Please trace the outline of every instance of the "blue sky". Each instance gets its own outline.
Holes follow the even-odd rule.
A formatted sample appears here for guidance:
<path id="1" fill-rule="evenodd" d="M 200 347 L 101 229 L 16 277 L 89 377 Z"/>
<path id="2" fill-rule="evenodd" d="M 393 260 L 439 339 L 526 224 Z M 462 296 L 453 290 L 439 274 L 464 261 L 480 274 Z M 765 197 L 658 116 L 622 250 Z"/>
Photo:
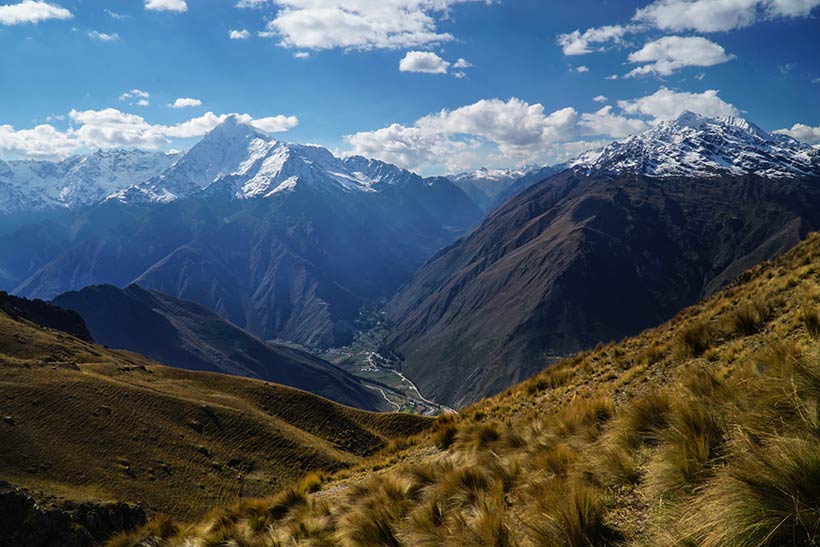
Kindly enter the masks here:
<path id="1" fill-rule="evenodd" d="M 285 140 L 322 144 L 339 153 L 362 153 L 426 173 L 559 161 L 602 143 L 640 131 L 687 108 L 709 115 L 741 114 L 768 130 L 783 130 L 811 144 L 820 143 L 820 0 L 658 0 L 654 1 L 440 0 L 59 0 L 0 0 L 0 158 L 53 158 L 101 147 L 137 147 L 165 150 L 188 147 L 228 113 L 247 114 L 247 120 Z"/>

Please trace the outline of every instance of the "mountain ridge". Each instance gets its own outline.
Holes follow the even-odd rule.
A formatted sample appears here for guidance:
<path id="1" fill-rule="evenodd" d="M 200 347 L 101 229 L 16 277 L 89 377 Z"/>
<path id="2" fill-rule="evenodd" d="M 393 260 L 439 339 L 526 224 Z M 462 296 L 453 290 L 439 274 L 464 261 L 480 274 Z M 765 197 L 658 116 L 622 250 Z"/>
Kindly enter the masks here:
<path id="1" fill-rule="evenodd" d="M 616 172 L 597 162 L 595 169 L 577 165 L 537 184 L 500 206 L 475 230 L 428 261 L 390 301 L 386 312 L 395 325 L 388 345 L 403 357 L 402 370 L 430 397 L 451 406 L 462 406 L 527 378 L 546 363 L 562 355 L 635 334 L 674 315 L 677 311 L 720 289 L 743 270 L 793 247 L 810 231 L 820 228 L 820 177 L 765 178 L 752 174 L 709 176 L 652 176 L 626 168 Z M 762 157 L 735 145 L 740 131 L 752 142 L 765 148 L 770 145 L 752 125 L 726 120 L 727 148 L 747 159 Z M 646 144 L 657 131 L 669 132 L 675 121 L 623 142 Z M 714 122 L 699 118 L 707 139 L 725 132 L 714 130 Z M 692 144 L 691 119 L 685 115 L 679 127 Z M 634 165 L 655 154 L 639 147 Z M 608 154 L 595 156 L 620 158 L 614 165 L 625 166 L 622 155 Z M 625 145 L 615 142 L 610 150 L 622 151 Z M 658 141 L 658 150 L 666 149 L 667 141 Z M 806 147 L 794 145 L 793 150 L 801 154 Z"/>

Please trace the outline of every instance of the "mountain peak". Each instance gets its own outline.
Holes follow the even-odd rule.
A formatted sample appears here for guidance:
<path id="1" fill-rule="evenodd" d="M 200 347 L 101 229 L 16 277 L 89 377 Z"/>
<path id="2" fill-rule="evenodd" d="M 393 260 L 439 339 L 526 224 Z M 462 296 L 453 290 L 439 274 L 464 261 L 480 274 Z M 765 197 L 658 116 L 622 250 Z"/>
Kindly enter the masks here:
<path id="1" fill-rule="evenodd" d="M 266 133 L 256 128 L 246 117 L 236 114 L 232 114 L 225 117 L 223 121 L 212 129 L 202 140 L 238 140 L 236 139 L 249 140 L 256 138 L 269 139 Z"/>
<path id="2" fill-rule="evenodd" d="M 701 127 L 705 118 L 701 115 L 691 111 L 685 110 L 674 119 L 671 123 L 674 125 L 681 127 L 687 127 L 696 129 Z"/>
<path id="3" fill-rule="evenodd" d="M 600 172 L 610 175 L 632 173 L 655 177 L 710 177 L 751 174 L 772 178 L 790 178 L 808 176 L 820 176 L 820 151 L 796 140 L 779 138 L 770 134 L 746 119 L 734 116 L 707 117 L 686 110 L 675 119 L 662 122 L 645 132 L 613 143 L 594 153 L 585 153 L 571 163 L 576 169 Z"/>

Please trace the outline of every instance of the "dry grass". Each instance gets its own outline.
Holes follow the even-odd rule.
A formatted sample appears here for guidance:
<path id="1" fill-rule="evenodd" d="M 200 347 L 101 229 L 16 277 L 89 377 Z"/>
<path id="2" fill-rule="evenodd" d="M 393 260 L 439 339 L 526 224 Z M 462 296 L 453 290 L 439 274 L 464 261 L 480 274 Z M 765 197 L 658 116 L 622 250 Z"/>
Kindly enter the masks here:
<path id="1" fill-rule="evenodd" d="M 165 513 L 181 519 L 200 516 L 212 506 L 232 503 L 243 497 L 261 497 L 292 483 L 311 470 L 332 471 L 355 464 L 386 446 L 392 438 L 406 439 L 430 425 L 430 420 L 403 414 L 373 414 L 344 407 L 304 392 L 248 379 L 162 367 L 138 355 L 114 351 L 27 323 L 16 322 L 0 311 L 0 413 L 14 417 L 14 427 L 0 423 L 0 467 L 3 479 L 36 492 L 81 501 L 122 500 L 141 504 L 152 514 Z"/>
<path id="2" fill-rule="evenodd" d="M 815 235 L 792 252 L 743 276 L 743 281 L 681 314 L 669 323 L 615 346 L 605 346 L 564 360 L 534 378 L 456 416 L 443 418 L 428 435 L 398 452 L 340 476 L 328 476 L 317 493 L 258 533 L 234 523 L 236 545 L 285 547 L 298 545 L 479 547 L 595 546 L 602 545 L 738 547 L 793 545 L 810 546 L 820 544 L 820 340 L 820 319 L 815 311 L 820 290 L 820 236 Z M 162 546 L 194 545 L 208 533 L 208 520 L 185 527 L 157 544 Z M 138 545 L 138 537 L 118 545 Z"/>

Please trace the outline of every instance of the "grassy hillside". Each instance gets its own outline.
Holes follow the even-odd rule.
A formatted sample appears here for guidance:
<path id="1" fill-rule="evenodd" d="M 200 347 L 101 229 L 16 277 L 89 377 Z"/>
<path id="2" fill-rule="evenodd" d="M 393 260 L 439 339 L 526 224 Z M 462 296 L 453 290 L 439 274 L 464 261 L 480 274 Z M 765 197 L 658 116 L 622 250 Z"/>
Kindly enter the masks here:
<path id="1" fill-rule="evenodd" d="M 322 480 L 315 476 L 270 498 L 214 510 L 206 519 L 189 524 L 158 520 L 136 534 L 116 538 L 111 545 L 240 545 L 244 547 L 308 545 L 374 546 L 486 546 L 689 545 L 714 546 L 816 545 L 820 540 L 820 236 L 814 234 L 787 255 L 744 274 L 735 284 L 663 325 L 617 345 L 603 346 L 563 361 L 534 378 L 450 418 L 441 418 L 432 433 L 421 435 L 355 468 Z"/>
<path id="2" fill-rule="evenodd" d="M 213 505 L 230 503 L 247 496 L 259 496 L 283 487 L 310 470 L 333 470 L 354 464 L 383 447 L 390 439 L 416 433 L 429 424 L 427 419 L 406 415 L 369 413 L 348 408 L 298 390 L 243 378 L 166 368 L 135 354 L 114 351 L 0 312 L 0 479 L 25 488 L 40 498 L 54 496 L 76 501 L 139 501 L 149 513 L 164 513 L 190 519 Z"/>

